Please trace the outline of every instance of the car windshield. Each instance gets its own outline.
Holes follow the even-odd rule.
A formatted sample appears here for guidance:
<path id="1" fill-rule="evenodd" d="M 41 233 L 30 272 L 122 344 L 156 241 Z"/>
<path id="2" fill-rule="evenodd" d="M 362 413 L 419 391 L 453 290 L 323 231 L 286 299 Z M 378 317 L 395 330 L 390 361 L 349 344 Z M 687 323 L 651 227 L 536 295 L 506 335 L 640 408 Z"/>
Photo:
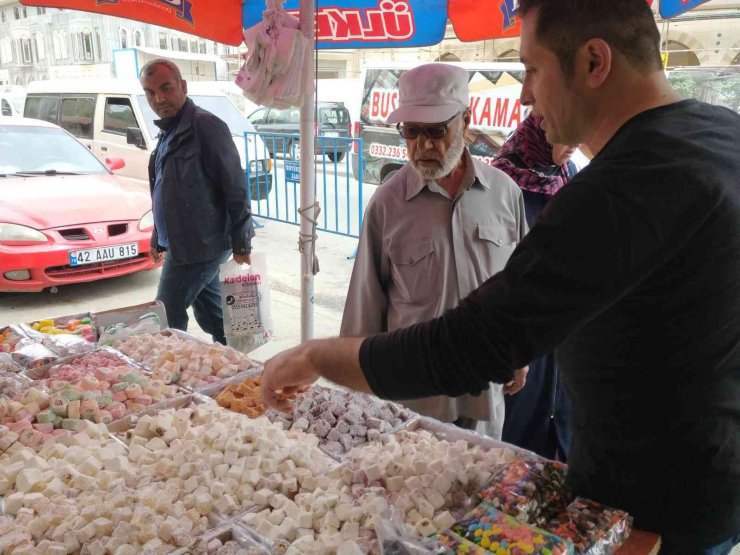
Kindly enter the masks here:
<path id="1" fill-rule="evenodd" d="M 199 95 L 188 95 L 196 105 L 210 112 L 218 117 L 226 123 L 232 134 L 243 136 L 245 131 L 254 131 L 252 125 L 247 121 L 245 117 L 227 97 L 223 96 Z M 150 136 L 155 137 L 159 134 L 159 129 L 154 125 L 154 120 L 158 118 L 149 105 L 144 95 L 137 95 L 137 99 L 145 119 Z"/>
<path id="2" fill-rule="evenodd" d="M 59 128 L 24 125 L 0 125 L 0 175 L 19 173 L 44 173 L 105 174 L 109 172 L 87 148 L 66 132 Z"/>
<path id="3" fill-rule="evenodd" d="M 18 113 L 22 114 L 24 110 L 25 98 L 23 97 L 12 97 L 14 98 L 10 98 L 11 103 L 13 104 Z"/>

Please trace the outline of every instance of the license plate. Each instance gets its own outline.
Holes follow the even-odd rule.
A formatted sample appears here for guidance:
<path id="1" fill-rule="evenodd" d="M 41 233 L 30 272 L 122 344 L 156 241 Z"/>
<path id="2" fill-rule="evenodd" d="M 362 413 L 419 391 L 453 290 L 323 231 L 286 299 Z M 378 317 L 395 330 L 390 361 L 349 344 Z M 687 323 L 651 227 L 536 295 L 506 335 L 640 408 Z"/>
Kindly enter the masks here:
<path id="1" fill-rule="evenodd" d="M 332 137 L 337 137 L 339 136 L 339 132 L 333 131 L 328 131 L 324 133 L 325 136 Z"/>
<path id="2" fill-rule="evenodd" d="M 69 252 L 70 266 L 77 266 L 124 259 L 138 256 L 138 243 L 129 243 L 127 244 L 115 245 L 104 247 Z"/>

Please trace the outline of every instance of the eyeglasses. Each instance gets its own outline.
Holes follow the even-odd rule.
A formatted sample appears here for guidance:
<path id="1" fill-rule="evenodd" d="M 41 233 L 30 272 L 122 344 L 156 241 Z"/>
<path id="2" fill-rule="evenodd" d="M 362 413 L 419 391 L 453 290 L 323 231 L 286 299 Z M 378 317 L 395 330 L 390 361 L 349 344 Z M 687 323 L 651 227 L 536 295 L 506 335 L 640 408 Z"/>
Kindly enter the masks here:
<path id="1" fill-rule="evenodd" d="M 457 113 L 449 119 L 438 124 L 418 126 L 420 125 L 409 125 L 402 123 L 397 124 L 396 127 L 402 138 L 408 140 L 415 140 L 422 134 L 429 139 L 434 140 L 442 139 L 448 133 L 449 124 L 461 113 Z"/>

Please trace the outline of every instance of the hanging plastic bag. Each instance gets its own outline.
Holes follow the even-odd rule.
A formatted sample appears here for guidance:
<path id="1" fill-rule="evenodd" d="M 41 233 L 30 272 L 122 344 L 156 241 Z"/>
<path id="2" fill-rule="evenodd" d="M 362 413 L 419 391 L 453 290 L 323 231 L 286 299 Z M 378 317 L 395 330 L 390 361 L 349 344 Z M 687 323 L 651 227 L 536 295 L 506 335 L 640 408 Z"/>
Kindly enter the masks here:
<path id="1" fill-rule="evenodd" d="M 310 63 L 310 43 L 299 29 L 299 19 L 282 9 L 283 0 L 267 0 L 267 8 L 264 13 L 263 20 L 252 27 L 243 31 L 244 41 L 248 51 L 245 61 L 236 78 L 236 84 L 242 88 L 244 95 L 256 104 L 278 108 L 301 105 L 303 95 L 310 83 L 307 72 L 303 69 Z"/>
<path id="2" fill-rule="evenodd" d="M 265 253 L 251 253 L 251 265 L 241 265 L 230 259 L 221 265 L 219 274 L 220 280 L 225 335 L 229 346 L 243 353 L 248 353 L 269 341 L 274 332 L 271 310 L 270 290 L 268 280 Z"/>

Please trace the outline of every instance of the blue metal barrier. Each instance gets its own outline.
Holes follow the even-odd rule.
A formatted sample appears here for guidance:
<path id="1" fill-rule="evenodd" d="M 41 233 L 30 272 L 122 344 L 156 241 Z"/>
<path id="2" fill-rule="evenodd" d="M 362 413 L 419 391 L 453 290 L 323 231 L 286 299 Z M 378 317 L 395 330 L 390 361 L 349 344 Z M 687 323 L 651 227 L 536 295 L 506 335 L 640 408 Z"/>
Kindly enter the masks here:
<path id="1" fill-rule="evenodd" d="M 259 132 L 245 132 L 247 170 L 246 175 L 252 211 L 255 216 L 296 225 L 300 224 L 298 209 L 300 205 L 300 135 Z M 317 228 L 322 231 L 350 237 L 359 237 L 364 211 L 362 172 L 360 170 L 358 181 L 353 178 L 350 162 L 350 152 L 363 152 L 361 138 L 317 136 L 315 140 L 315 173 L 316 198 L 322 206 Z"/>

